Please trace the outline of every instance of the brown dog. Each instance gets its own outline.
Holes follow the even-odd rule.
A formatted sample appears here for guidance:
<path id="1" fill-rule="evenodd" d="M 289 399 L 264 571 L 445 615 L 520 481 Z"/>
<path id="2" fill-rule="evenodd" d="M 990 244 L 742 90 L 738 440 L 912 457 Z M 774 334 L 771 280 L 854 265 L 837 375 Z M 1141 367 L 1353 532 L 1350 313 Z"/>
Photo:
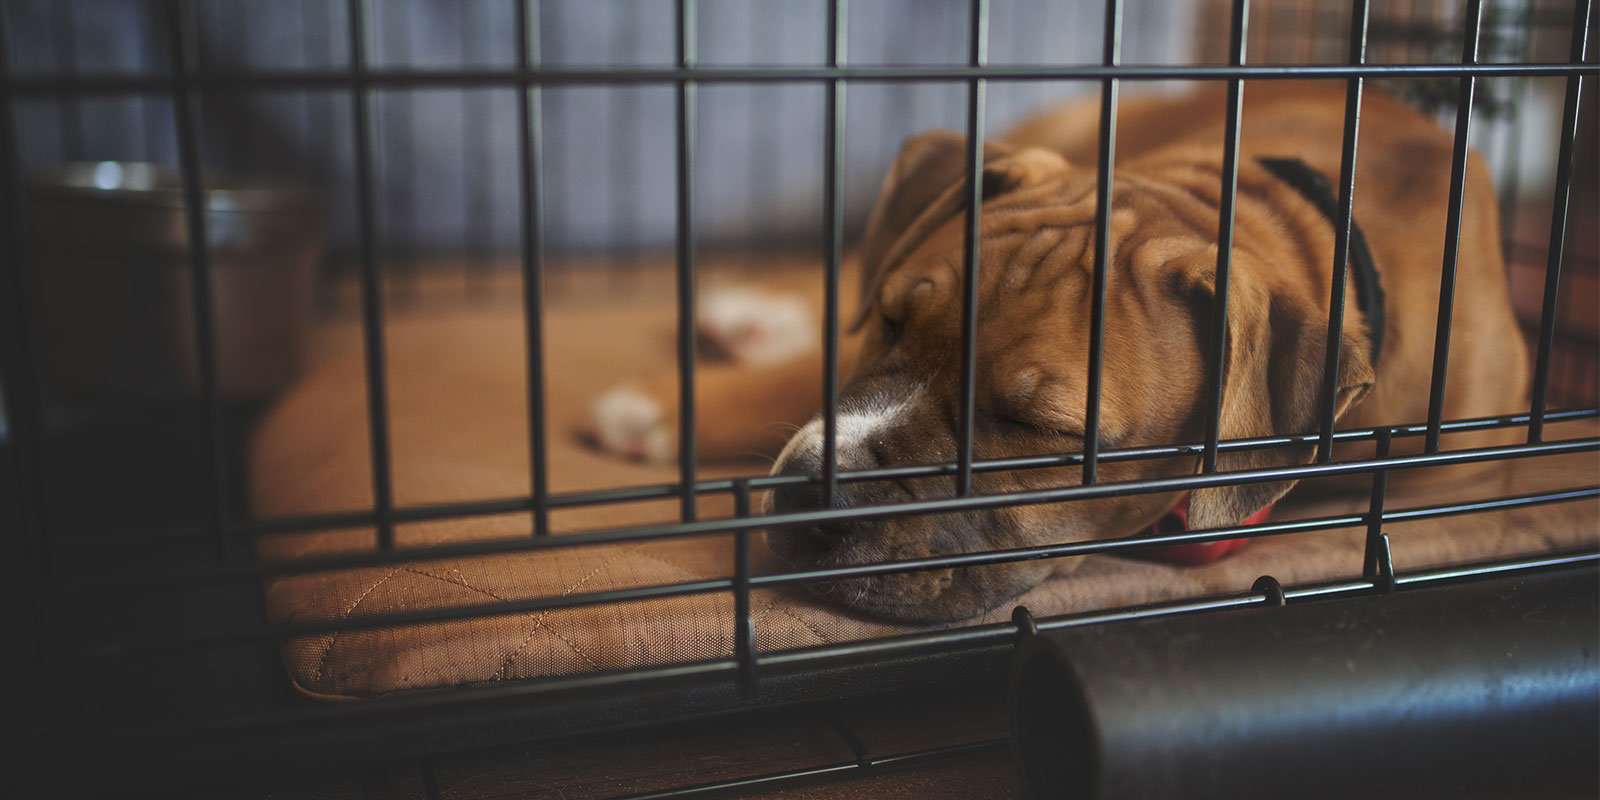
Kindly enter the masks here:
<path id="1" fill-rule="evenodd" d="M 1096 105 L 1089 104 L 1034 118 L 984 150 L 974 455 L 982 459 L 1078 451 L 1082 448 L 1096 192 Z M 1225 95 L 1217 87 L 1182 99 L 1129 100 L 1121 106 L 1110 233 L 1100 437 L 1103 448 L 1194 442 L 1203 438 L 1222 177 Z M 1245 87 L 1220 433 L 1223 439 L 1307 433 L 1317 430 L 1334 247 L 1334 226 L 1314 201 L 1260 159 L 1291 158 L 1331 181 L 1340 171 L 1344 84 L 1257 81 Z M 939 131 L 908 140 L 888 176 L 861 245 L 860 341 L 846 340 L 842 363 L 853 364 L 839 400 L 838 456 L 841 469 L 949 462 L 956 458 L 965 189 L 964 137 Z M 1381 321 L 1366 318 L 1353 268 L 1345 309 L 1336 402 L 1341 429 L 1419 422 L 1426 419 L 1453 140 L 1430 119 L 1395 99 L 1368 91 L 1362 110 L 1353 214 L 1371 252 L 1386 310 Z M 1163 493 L 942 515 L 853 522 L 768 535 L 769 546 L 796 567 L 814 568 L 1123 536 L 1145 529 L 1183 498 Z M 1526 411 L 1528 375 L 1525 348 L 1508 301 L 1493 192 L 1482 160 L 1469 157 L 1444 412 L 1447 419 Z M 816 475 L 821 465 L 820 357 L 814 354 L 771 366 L 706 368 L 699 372 L 700 453 L 712 457 L 769 448 L 772 422 L 806 423 L 781 451 L 774 472 Z M 820 589 L 870 614 L 911 621 L 950 620 L 975 615 L 1027 589 L 1058 568 L 1054 561 L 1028 562 L 844 580 Z M 1196 490 L 1188 501 L 1191 528 L 1236 525 L 1289 491 L 1291 482 Z M 667 456 L 673 449 L 674 383 L 668 376 L 602 402 L 625 408 L 649 443 L 634 452 Z M 853 505 L 949 497 L 952 482 L 942 479 L 841 483 L 840 502 Z M 974 492 L 992 494 L 1076 485 L 1079 469 L 1059 469 L 974 474 Z M 1194 473 L 1195 458 L 1106 462 L 1099 480 L 1110 482 Z M 1224 453 L 1219 470 L 1255 469 L 1308 462 L 1311 448 Z M 775 493 L 768 501 L 780 511 L 817 507 L 819 492 L 796 488 Z M 1449 446 L 1480 446 L 1510 441 L 1513 431 L 1455 434 Z M 1368 444 L 1337 448 L 1336 460 L 1371 454 Z M 1395 452 L 1420 446 L 1404 438 Z"/>

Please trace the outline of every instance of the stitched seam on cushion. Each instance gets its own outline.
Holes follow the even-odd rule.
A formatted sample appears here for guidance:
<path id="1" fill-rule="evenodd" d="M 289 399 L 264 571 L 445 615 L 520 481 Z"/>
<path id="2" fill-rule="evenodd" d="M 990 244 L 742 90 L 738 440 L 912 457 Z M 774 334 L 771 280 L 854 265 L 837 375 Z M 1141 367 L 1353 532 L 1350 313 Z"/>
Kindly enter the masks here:
<path id="1" fill-rule="evenodd" d="M 759 617 L 753 617 L 752 622 L 757 625 L 768 618 L 773 611 L 779 598 L 774 598 L 768 602 Z"/>
<path id="2" fill-rule="evenodd" d="M 534 637 L 538 629 L 542 629 L 561 638 L 594 668 L 599 668 L 591 658 L 544 624 L 543 619 L 550 612 L 546 611 L 540 613 L 534 620 L 536 629 L 528 634 L 521 643 L 504 657 L 500 668 L 493 676 L 492 680 L 502 680 L 516 657 Z M 619 552 L 611 558 L 596 567 L 587 575 L 566 589 L 561 596 L 566 597 L 612 563 L 621 558 L 626 552 Z"/>
<path id="3" fill-rule="evenodd" d="M 782 608 L 778 610 L 801 624 L 816 636 L 823 642 L 832 641 L 810 622 L 796 615 L 790 610 L 786 608 Z"/>
<path id="4" fill-rule="evenodd" d="M 342 613 L 337 619 L 348 620 L 350 615 L 368 596 L 401 571 L 403 569 L 398 567 L 365 591 L 348 607 Z M 313 678 L 312 683 L 320 680 L 331 656 L 334 645 L 342 630 L 334 630 L 327 643 Z"/>
<path id="5" fill-rule="evenodd" d="M 598 663 L 578 646 L 544 622 L 544 616 L 550 612 L 539 612 L 539 616 L 533 620 L 536 630 L 541 629 L 561 640 L 578 656 L 593 669 L 600 669 Z M 455 580 L 442 576 L 412 568 L 404 568 L 409 572 L 482 593 L 494 599 L 504 602 L 511 602 L 508 598 L 502 596 L 495 592 L 475 585 L 461 578 Z M 497 680 L 505 670 L 504 666 L 496 676 Z M 583 579 L 578 585 L 592 577 L 592 573 Z M 577 585 L 568 589 L 566 593 L 570 593 Z M 532 638 L 534 632 L 530 632 L 528 639 Z M 531 613 L 526 616 L 534 617 Z"/>

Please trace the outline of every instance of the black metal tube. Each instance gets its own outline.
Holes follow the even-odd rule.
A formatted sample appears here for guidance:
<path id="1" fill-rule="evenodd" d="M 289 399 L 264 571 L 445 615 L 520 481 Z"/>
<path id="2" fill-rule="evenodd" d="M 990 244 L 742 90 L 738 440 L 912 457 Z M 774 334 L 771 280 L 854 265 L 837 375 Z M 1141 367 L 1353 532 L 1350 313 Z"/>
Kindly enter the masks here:
<path id="1" fill-rule="evenodd" d="M 395 508 L 394 520 L 405 522 L 523 512 L 533 507 L 529 496 L 475 501 L 428 504 Z M 371 524 L 375 518 L 370 510 L 275 517 L 245 523 L 243 530 L 252 535 L 275 535 Z M 681 488 L 675 483 L 552 494 L 549 499 L 550 508 L 573 508 L 609 503 L 642 501 L 676 497 Z M 174 542 L 205 533 L 188 527 L 164 527 L 152 530 L 119 529 L 74 536 L 65 543 L 78 546 L 102 546 L 140 536 Z M 974 461 L 974 472 L 1043 469 L 1082 464 L 1082 454 L 1070 453 Z M 948 463 L 845 471 L 838 476 L 844 482 L 953 475 L 955 466 Z M 1199 454 L 1201 444 L 1121 448 L 1101 454 L 1100 461 L 1132 461 Z M 1316 435 L 1248 438 L 1219 442 L 1219 451 L 1238 452 L 1316 444 Z M 1529 414 L 1449 420 L 1442 427 L 1447 433 L 1527 425 Z M 752 489 L 765 489 L 813 482 L 806 476 L 749 476 Z M 1600 409 L 1575 409 L 1547 413 L 1547 421 L 1574 421 L 1600 417 Z M 694 488 L 698 494 L 732 492 L 733 478 L 697 481 Z M 1375 429 L 1356 429 L 1335 432 L 1336 441 L 1373 441 Z M 1393 436 L 1421 436 L 1427 431 L 1425 423 L 1392 428 Z"/>
<path id="2" fill-rule="evenodd" d="M 465 218 L 461 227 L 460 251 L 466 259 L 463 265 L 463 285 L 468 297 L 482 301 L 490 297 L 494 266 L 492 259 L 494 216 L 490 163 L 494 155 L 493 125 L 468 126 L 460 140 L 463 165 L 460 186 L 465 208 Z M 461 20 L 458 41 L 464 56 L 472 51 L 474 39 L 483 28 L 483 6 L 467 2 L 460 7 Z M 486 120 L 490 118 L 495 97 L 490 91 L 463 91 L 462 95 L 463 115 L 466 120 Z M 514 25 L 514 35 L 525 34 L 527 14 L 521 0 L 516 0 L 514 12 L 519 24 Z M 520 57 L 527 44 L 519 43 L 515 47 L 519 57 L 518 69 L 526 69 L 529 65 L 522 62 Z"/>
<path id="3" fill-rule="evenodd" d="M 982 188 L 980 173 L 982 169 L 986 94 L 986 81 L 979 76 L 968 80 L 966 170 L 968 199 L 965 217 L 963 256 L 963 295 L 960 364 L 960 391 L 957 424 L 955 493 L 958 497 L 970 495 L 972 487 L 973 437 L 976 391 L 976 359 L 979 292 L 979 264 Z M 989 0 L 970 0 L 969 66 L 979 70 L 987 65 Z"/>
<path id="4" fill-rule="evenodd" d="M 1083 484 L 1094 484 L 1098 477 L 1100 416 L 1105 314 L 1109 252 L 1109 233 L 1113 186 L 1118 96 L 1118 81 L 1109 77 L 1102 84 L 1099 127 L 1099 148 L 1097 168 L 1097 199 L 1091 297 L 1082 477 Z M 1121 61 L 1121 29 L 1123 6 L 1122 0 L 1107 0 L 1103 47 L 1103 65 L 1109 67 L 1116 67 Z"/>
<path id="5" fill-rule="evenodd" d="M 750 597 L 751 585 L 750 528 L 739 529 L 736 537 L 735 546 L 733 587 L 735 598 L 735 657 L 740 666 L 739 680 L 746 693 L 753 693 L 757 687 L 758 666 L 756 650 L 755 625 L 751 612 Z M 735 517 L 743 519 L 750 517 L 750 489 L 747 481 L 739 481 L 735 488 Z"/>
<path id="6" fill-rule="evenodd" d="M 525 512 L 533 508 L 532 498 L 524 496 L 486 500 L 427 504 L 395 508 L 393 517 L 398 523 Z M 372 511 L 349 511 L 275 517 L 246 522 L 240 528 L 249 535 L 279 535 L 373 524 L 375 517 Z M 182 525 L 102 530 L 75 534 L 60 543 L 70 547 L 101 547 L 190 540 L 206 535 L 205 529 Z M 621 502 L 633 502 L 676 497 L 681 488 L 675 483 L 551 494 L 549 508 L 573 508 Z M 1043 469 L 1083 464 L 1081 453 L 975 460 L 973 472 Z M 838 476 L 841 482 L 941 476 L 955 474 L 953 463 L 844 471 Z M 1130 461 L 1199 454 L 1200 444 L 1186 444 L 1144 447 L 1120 448 L 1101 454 L 1100 461 Z M 1239 452 L 1316 444 L 1316 434 L 1276 437 L 1256 437 L 1219 442 L 1220 452 Z M 1530 417 L 1526 414 L 1447 421 L 1441 428 L 1447 432 L 1486 430 L 1510 426 L 1525 427 Z M 816 480 L 806 476 L 747 476 L 753 490 L 805 484 Z M 1600 417 L 1600 408 L 1547 412 L 1547 422 L 1566 422 Z M 732 492 L 733 478 L 696 481 L 694 489 L 697 494 Z M 1335 440 L 1348 442 L 1375 440 L 1375 429 L 1355 429 L 1335 432 Z M 1426 423 L 1391 428 L 1395 437 L 1422 436 L 1426 431 Z"/>
<path id="7" fill-rule="evenodd" d="M 724 796 L 731 791 L 748 789 L 762 791 L 799 781 L 825 776 L 869 772 L 886 767 L 938 762 L 984 751 L 1001 749 L 1009 744 L 1007 739 L 990 739 L 935 747 L 922 750 L 879 757 L 836 762 L 747 777 L 737 778 L 627 796 L 617 800 L 663 800 L 667 798 L 697 797 L 705 795 Z"/>
<path id="8" fill-rule="evenodd" d="M 1335 226 L 1335 245 L 1321 402 L 1321 415 L 1317 459 L 1321 464 L 1331 461 L 1337 399 L 1337 380 L 1341 351 L 1346 292 L 1358 134 L 1364 79 L 1357 77 L 1348 80 L 1343 130 L 1338 215 Z M 1353 0 L 1348 61 L 1353 65 L 1364 64 L 1368 35 L 1369 11 L 1367 0 Z M 1372 352 L 1371 359 L 1376 364 L 1380 354 Z"/>
<path id="9" fill-rule="evenodd" d="M 1205 399 L 1209 410 L 1206 420 L 1205 443 L 1201 461 L 1201 470 L 1207 474 L 1216 472 L 1226 366 L 1229 282 L 1237 189 L 1237 162 L 1239 147 L 1243 83 L 1236 77 L 1228 80 L 1227 105 L 1218 234 L 1213 316 L 1210 322 L 1210 365 Z M 1236 67 L 1244 64 L 1249 12 L 1249 0 L 1233 0 L 1230 41 L 1230 65 Z"/>
<path id="10" fill-rule="evenodd" d="M 348 0 L 351 98 L 355 161 L 354 165 L 360 264 L 361 307 L 374 517 L 379 548 L 390 549 L 394 542 L 394 505 L 392 487 L 387 395 L 382 280 L 376 252 L 370 123 L 369 84 L 363 79 L 366 72 L 364 3 L 360 0 Z"/>
<path id="11" fill-rule="evenodd" d="M 1364 577 L 1371 578 L 1378 574 L 1380 541 L 1381 537 L 1387 486 L 1387 470 L 1378 470 L 1372 473 L 1369 506 L 1366 517 L 1367 527 L 1362 573 Z M 1376 443 L 1375 458 L 1384 459 L 1390 455 L 1391 438 L 1387 429 L 1381 429 Z"/>
<path id="12" fill-rule="evenodd" d="M 521 250 L 527 381 L 530 485 L 534 536 L 549 534 L 549 507 L 543 316 L 544 282 L 542 200 L 542 89 L 534 84 L 518 88 L 519 180 L 523 206 L 519 221 Z M 538 0 L 519 0 L 516 5 L 517 60 L 520 67 L 527 69 L 538 63 Z"/>
<path id="13" fill-rule="evenodd" d="M 1344 65 L 1122 65 L 1114 69 L 1101 66 L 1030 65 L 973 67 L 963 66 L 711 67 L 548 68 L 526 73 L 504 68 L 458 69 L 371 69 L 358 81 L 374 88 L 440 88 L 481 86 L 511 87 L 527 83 L 546 85 L 672 84 L 676 82 L 757 84 L 830 81 L 934 83 L 978 79 L 1009 82 L 1050 81 L 1099 81 L 1109 78 L 1136 81 L 1248 79 L 1282 80 L 1404 77 L 1408 78 L 1595 75 L 1600 68 L 1592 64 L 1546 62 L 1523 64 L 1372 64 L 1355 67 Z M 294 89 L 349 89 L 356 81 L 348 71 L 304 70 L 266 70 L 255 72 L 218 72 L 180 81 L 206 90 L 271 91 Z M 21 77 L 12 79 L 13 92 L 20 97 L 85 95 L 152 94 L 171 92 L 171 82 L 164 78 L 110 75 Z"/>
<path id="14" fill-rule="evenodd" d="M 680 519 L 687 522 L 696 519 L 696 495 L 694 491 L 696 455 L 695 439 L 696 433 L 694 371 L 695 281 L 694 252 L 696 85 L 686 78 L 676 84 L 676 185 L 677 189 L 676 208 L 677 365 L 679 380 L 679 466 Z M 676 0 L 676 39 L 677 61 L 680 71 L 693 68 L 696 58 L 696 0 Z"/>
<path id="15" fill-rule="evenodd" d="M 823 245 L 825 291 L 823 325 L 823 420 L 822 477 L 825 508 L 834 506 L 838 480 L 837 445 L 837 424 L 839 381 L 839 299 L 840 269 L 843 259 L 844 201 L 843 152 L 845 125 L 845 83 L 834 79 L 826 86 L 824 137 L 824 215 L 825 237 Z M 830 0 L 828 8 L 828 33 L 827 56 L 829 67 L 839 67 L 847 56 L 847 0 Z"/>
<path id="16" fill-rule="evenodd" d="M 1428 418 L 1428 428 L 1424 448 L 1427 453 L 1438 449 L 1447 371 L 1460 240 L 1461 220 L 1472 108 L 1476 83 L 1475 77 L 1468 75 L 1460 79 L 1457 116 L 1453 147 L 1451 180 L 1448 199 L 1444 254 L 1437 311 Z M 1462 57 L 1462 64 L 1476 64 L 1479 56 L 1481 13 L 1482 0 L 1469 0 L 1465 24 Z"/>
<path id="17" fill-rule="evenodd" d="M 1015 762 L 1031 796 L 1102 798 L 1541 797 L 1594 796 L 1600 771 L 1600 651 L 1596 572 L 1480 583 L 1399 594 L 1052 631 L 1023 639 L 1013 661 L 1011 705 Z"/>
<path id="18" fill-rule="evenodd" d="M 764 516 L 763 526 L 773 528 L 820 524 L 847 519 L 860 520 L 1083 500 L 1129 494 L 1190 490 L 1239 483 L 1270 482 L 1288 479 L 1358 474 L 1375 470 L 1443 465 L 1600 451 L 1600 440 L 1588 439 L 1397 457 L 1370 462 L 1344 462 L 1300 468 L 1279 468 L 1041 490 L 998 495 L 918 501 L 873 506 Z M 130 578 L 97 577 L 93 581 L 62 586 L 51 593 L 66 596 L 138 586 L 149 588 L 171 587 L 186 582 L 218 580 L 229 576 L 313 571 L 400 563 L 413 560 L 491 555 L 535 550 L 735 532 L 742 526 L 738 520 L 718 519 L 581 532 L 557 537 L 518 538 L 412 548 L 404 552 L 361 553 L 197 570 L 181 570 L 167 573 L 149 572 Z M 1143 544 L 1186 542 L 1190 539 L 1141 538 Z M 1059 547 L 1092 545 L 1106 551 L 1114 549 L 1112 542 L 1093 542 Z M 1264 524 L 1243 529 L 1241 533 L 1259 532 L 1267 528 Z M 1493 498 L 1491 504 L 1509 498 Z M 1235 538 L 1236 534 L 1214 538 Z"/>
<path id="19" fill-rule="evenodd" d="M 1354 526 L 1371 522 L 1372 516 L 1349 514 L 1134 538 L 1096 540 L 913 559 L 804 571 L 766 574 L 752 578 L 752 585 L 761 587 L 925 569 L 968 566 L 1070 556 L 1108 554 L 1169 545 L 1203 543 L 1235 538 L 1253 538 Z M 419 554 L 361 553 L 265 562 L 200 571 L 184 570 L 120 579 L 97 579 L 91 583 L 56 587 L 56 593 L 78 597 L 132 591 L 171 590 L 191 585 L 365 567 L 404 564 L 421 558 L 482 557 L 526 551 L 516 539 L 494 542 L 435 547 Z M 1383 511 L 1381 522 L 1400 522 L 1527 507 L 1600 497 L 1600 486 L 1589 485 L 1533 493 Z M 720 587 L 712 583 L 694 582 L 653 587 L 671 591 L 692 586 L 708 592 Z"/>
<path id="20" fill-rule="evenodd" d="M 1557 168 L 1540 328 L 1532 394 L 1531 417 L 1528 436 L 1528 442 L 1542 442 L 1560 279 L 1564 257 L 1566 224 L 1569 205 L 1574 149 L 1579 119 L 1582 75 L 1567 78 L 1567 82 Z M 1573 63 L 1581 63 L 1585 58 L 1593 5 L 1592 0 L 1578 0 L 1573 27 L 1570 54 Z"/>
<path id="21" fill-rule="evenodd" d="M 193 724 L 101 728 L 85 734 L 86 739 L 102 745 L 157 741 L 162 737 L 198 735 L 205 736 L 305 725 L 308 729 L 340 719 L 379 719 L 395 713 L 429 709 L 448 711 L 480 702 L 500 703 L 531 696 L 552 697 L 578 690 L 633 689 L 666 684 L 687 676 L 726 676 L 737 672 L 737 662 L 730 658 L 583 674 L 460 688 L 447 692 L 403 694 L 360 703 L 308 705 L 253 714 L 228 715 Z M 937 630 L 773 652 L 761 661 L 778 668 L 857 662 L 864 658 L 883 658 L 931 651 L 972 649 L 1012 642 L 1018 631 L 1010 621 L 969 627 Z M 1600 554 L 1562 554 L 1478 563 L 1397 576 L 1397 586 L 1406 589 L 1504 577 L 1518 577 L 1600 567 Z M 1266 605 L 1270 599 L 1257 591 L 1245 594 L 1075 614 L 1036 620 L 1038 630 L 1056 630 Z M 1360 596 L 1373 592 L 1374 584 L 1366 580 L 1291 587 L 1283 591 L 1288 601 Z"/>
<path id="22" fill-rule="evenodd" d="M 225 480 L 227 457 L 222 404 L 219 391 L 215 315 L 209 266 L 208 205 L 201 170 L 196 92 L 181 87 L 178 79 L 196 72 L 197 47 L 192 5 L 176 0 L 168 0 L 168 14 L 175 131 L 184 196 L 190 273 L 191 313 L 194 323 L 194 344 L 202 414 L 202 437 L 207 459 L 206 479 L 210 521 L 218 559 L 231 559 L 236 546 L 232 540 L 229 490 Z"/>

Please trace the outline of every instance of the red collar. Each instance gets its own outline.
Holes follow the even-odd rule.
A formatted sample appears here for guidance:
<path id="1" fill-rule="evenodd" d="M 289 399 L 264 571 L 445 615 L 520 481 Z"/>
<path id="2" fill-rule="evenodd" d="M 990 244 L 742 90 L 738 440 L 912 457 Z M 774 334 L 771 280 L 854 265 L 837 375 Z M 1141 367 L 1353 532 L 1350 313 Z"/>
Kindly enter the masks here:
<path id="1" fill-rule="evenodd" d="M 1243 547 L 1250 539 L 1232 539 L 1202 543 L 1180 544 L 1140 549 L 1130 553 L 1130 557 L 1185 566 L 1201 565 L 1213 562 Z M 1189 494 L 1185 493 L 1174 507 L 1142 534 L 1149 536 L 1169 535 L 1188 531 Z M 1242 525 L 1255 525 L 1265 521 L 1273 508 L 1269 505 L 1244 521 Z"/>

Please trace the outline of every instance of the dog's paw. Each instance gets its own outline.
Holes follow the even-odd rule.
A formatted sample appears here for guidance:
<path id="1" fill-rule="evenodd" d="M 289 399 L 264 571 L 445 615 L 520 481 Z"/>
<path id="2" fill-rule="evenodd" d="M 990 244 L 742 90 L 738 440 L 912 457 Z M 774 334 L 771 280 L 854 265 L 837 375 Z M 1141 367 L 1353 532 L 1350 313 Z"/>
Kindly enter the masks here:
<path id="1" fill-rule="evenodd" d="M 676 438 L 660 402 L 632 384 L 621 384 L 602 393 L 591 405 L 589 417 L 582 431 L 586 438 L 602 450 L 631 459 L 657 463 L 670 463 L 676 455 Z"/>
<path id="2" fill-rule="evenodd" d="M 709 357 L 726 359 L 742 364 L 757 366 L 779 363 L 802 355 L 818 346 L 818 335 L 815 322 L 804 300 L 793 294 L 774 294 L 744 287 L 721 287 L 705 291 L 698 302 L 697 333 L 701 354 Z"/>

